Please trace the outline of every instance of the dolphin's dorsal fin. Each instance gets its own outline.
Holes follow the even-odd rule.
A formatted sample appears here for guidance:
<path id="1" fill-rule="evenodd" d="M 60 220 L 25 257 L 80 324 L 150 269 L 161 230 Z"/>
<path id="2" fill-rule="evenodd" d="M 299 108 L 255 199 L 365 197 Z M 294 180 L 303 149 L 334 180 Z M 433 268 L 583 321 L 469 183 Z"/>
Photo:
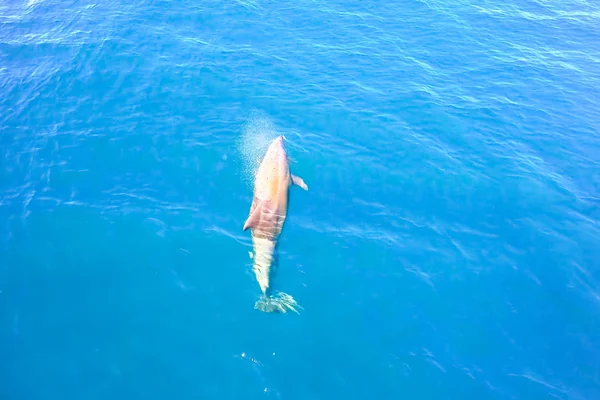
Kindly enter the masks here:
<path id="1" fill-rule="evenodd" d="M 243 231 L 245 231 L 249 228 L 252 228 L 256 226 L 260 219 L 260 212 L 261 206 L 260 204 L 256 206 L 247 219 L 243 227 Z"/>
<path id="2" fill-rule="evenodd" d="M 303 179 L 293 174 L 290 174 L 292 183 L 293 184 L 298 186 L 305 190 L 308 190 L 308 188 Z"/>

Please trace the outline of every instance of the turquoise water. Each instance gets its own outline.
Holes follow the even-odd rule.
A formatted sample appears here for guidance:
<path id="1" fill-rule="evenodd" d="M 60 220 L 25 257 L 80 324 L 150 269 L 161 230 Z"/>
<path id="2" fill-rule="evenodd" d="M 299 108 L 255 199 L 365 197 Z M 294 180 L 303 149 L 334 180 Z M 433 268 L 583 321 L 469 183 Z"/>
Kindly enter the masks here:
<path id="1" fill-rule="evenodd" d="M 469 0 L 372 2 L 346 1 L 178 1 L 120 2 L 8 0 L 0 4 L 0 399 L 167 399 L 591 399 L 600 397 L 600 225 L 600 5 L 582 0 L 485 2 Z M 266 314 L 252 308 L 261 293 L 252 273 L 250 233 L 241 231 L 252 201 L 252 173 L 270 139 L 284 133 L 294 172 L 306 181 L 309 191 L 291 187 L 289 215 L 279 244 L 279 267 L 272 286 L 293 296 L 303 308 L 300 314 Z"/>

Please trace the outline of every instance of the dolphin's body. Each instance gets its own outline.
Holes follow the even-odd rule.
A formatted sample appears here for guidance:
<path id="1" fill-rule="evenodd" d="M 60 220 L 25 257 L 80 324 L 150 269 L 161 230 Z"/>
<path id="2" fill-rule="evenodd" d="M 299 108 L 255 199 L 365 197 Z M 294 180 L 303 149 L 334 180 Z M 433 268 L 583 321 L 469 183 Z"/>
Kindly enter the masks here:
<path id="1" fill-rule="evenodd" d="M 254 272 L 263 294 L 260 300 L 256 303 L 255 308 L 268 312 L 277 311 L 285 312 L 289 309 L 295 311 L 296 303 L 291 296 L 280 292 L 276 297 L 269 296 L 270 279 L 269 275 L 278 238 L 281 232 L 287 215 L 289 186 L 294 184 L 308 191 L 308 188 L 304 181 L 290 172 L 288 158 L 283 143 L 284 138 L 281 134 L 271 142 L 255 176 L 253 199 L 249 215 L 243 227 L 244 232 L 250 227 L 251 231 L 254 253 Z"/>

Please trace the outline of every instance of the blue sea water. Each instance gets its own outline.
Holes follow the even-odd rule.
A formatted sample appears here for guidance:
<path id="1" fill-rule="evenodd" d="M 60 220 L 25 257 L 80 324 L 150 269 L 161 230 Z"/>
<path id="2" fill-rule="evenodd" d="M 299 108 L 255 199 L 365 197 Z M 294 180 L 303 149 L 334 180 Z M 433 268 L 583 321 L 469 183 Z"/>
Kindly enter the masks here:
<path id="1" fill-rule="evenodd" d="M 600 4 L 586 0 L 547 0 L 285 1 L 94 1 L 5 0 L 0 5 L 0 399 L 598 399 L 600 393 Z M 266 314 L 252 308 L 261 293 L 251 271 L 249 232 L 241 232 L 252 200 L 252 174 L 270 139 L 284 133 L 293 171 L 307 182 L 309 191 L 291 187 L 289 215 L 279 244 L 279 265 L 272 286 L 293 296 L 303 308 L 299 314 Z"/>

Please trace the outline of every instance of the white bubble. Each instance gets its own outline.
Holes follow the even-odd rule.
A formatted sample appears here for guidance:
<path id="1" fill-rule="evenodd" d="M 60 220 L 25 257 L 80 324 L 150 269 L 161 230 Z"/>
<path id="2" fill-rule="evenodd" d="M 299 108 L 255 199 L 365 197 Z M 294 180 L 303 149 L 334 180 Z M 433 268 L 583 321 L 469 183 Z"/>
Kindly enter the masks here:
<path id="1" fill-rule="evenodd" d="M 268 117 L 259 112 L 254 112 L 249 118 L 242 130 L 238 143 L 238 150 L 241 155 L 243 164 L 241 173 L 244 183 L 252 188 L 255 173 L 269 145 L 279 134 L 278 130 L 274 124 Z"/>

